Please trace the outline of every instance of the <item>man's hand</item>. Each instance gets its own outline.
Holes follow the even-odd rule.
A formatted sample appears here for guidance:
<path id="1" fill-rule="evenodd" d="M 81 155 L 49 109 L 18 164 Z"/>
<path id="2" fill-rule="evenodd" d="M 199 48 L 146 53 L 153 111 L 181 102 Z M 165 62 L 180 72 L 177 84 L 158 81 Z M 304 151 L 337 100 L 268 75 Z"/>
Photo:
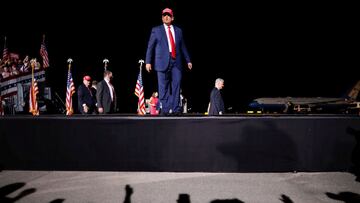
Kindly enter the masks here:
<path id="1" fill-rule="evenodd" d="M 101 113 L 105 112 L 104 111 L 104 109 L 102 108 L 98 108 L 98 112 Z"/>
<path id="2" fill-rule="evenodd" d="M 189 70 L 193 69 L 192 68 L 192 63 L 190 62 L 189 61 L 188 66 Z"/>
<path id="3" fill-rule="evenodd" d="M 85 104 L 84 106 L 83 104 L 83 109 L 85 113 L 88 113 L 89 107 Z"/>
<path id="4" fill-rule="evenodd" d="M 146 64 L 146 69 L 149 73 L 152 69 L 151 64 Z"/>

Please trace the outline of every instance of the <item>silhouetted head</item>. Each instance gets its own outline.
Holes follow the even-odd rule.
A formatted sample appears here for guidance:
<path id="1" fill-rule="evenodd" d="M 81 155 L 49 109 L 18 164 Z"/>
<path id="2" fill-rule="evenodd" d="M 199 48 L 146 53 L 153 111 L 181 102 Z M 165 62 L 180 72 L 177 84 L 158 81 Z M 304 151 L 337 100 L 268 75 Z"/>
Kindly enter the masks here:
<path id="1" fill-rule="evenodd" d="M 180 203 L 190 203 L 190 196 L 187 194 L 179 194 L 179 196 L 177 202 Z"/>

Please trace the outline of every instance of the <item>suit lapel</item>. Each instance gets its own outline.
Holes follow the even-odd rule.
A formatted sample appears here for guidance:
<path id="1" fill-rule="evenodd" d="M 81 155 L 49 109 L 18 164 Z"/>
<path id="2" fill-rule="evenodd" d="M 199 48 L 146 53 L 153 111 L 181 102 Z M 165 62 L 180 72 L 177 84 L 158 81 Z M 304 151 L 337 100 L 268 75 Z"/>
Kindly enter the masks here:
<path id="1" fill-rule="evenodd" d="M 159 27 L 161 35 L 161 40 L 162 40 L 165 45 L 166 43 L 167 49 L 168 50 L 169 50 L 169 46 L 166 33 L 164 26 L 165 25 L 162 25 Z"/>
<path id="2" fill-rule="evenodd" d="M 178 45 L 179 40 L 180 42 L 179 36 L 180 38 L 177 27 L 173 25 L 174 29 L 175 39 L 175 44 L 177 49 Z"/>

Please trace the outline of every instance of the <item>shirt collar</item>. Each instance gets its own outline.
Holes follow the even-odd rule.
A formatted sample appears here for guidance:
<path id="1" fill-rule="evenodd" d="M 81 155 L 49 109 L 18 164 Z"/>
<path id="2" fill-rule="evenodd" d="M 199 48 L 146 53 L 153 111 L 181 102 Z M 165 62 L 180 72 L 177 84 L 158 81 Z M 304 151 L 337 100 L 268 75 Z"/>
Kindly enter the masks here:
<path id="1" fill-rule="evenodd" d="M 168 29 L 168 24 L 167 26 L 164 22 L 163 26 L 164 24 L 165 29 Z M 170 25 L 170 29 L 173 29 L 173 25 L 171 23 Z"/>

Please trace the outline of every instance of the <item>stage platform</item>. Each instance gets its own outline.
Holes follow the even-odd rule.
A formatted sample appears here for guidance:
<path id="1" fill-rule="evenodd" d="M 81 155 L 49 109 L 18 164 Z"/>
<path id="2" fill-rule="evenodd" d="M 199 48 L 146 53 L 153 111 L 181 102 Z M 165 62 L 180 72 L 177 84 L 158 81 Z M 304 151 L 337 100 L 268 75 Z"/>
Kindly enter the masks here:
<path id="1" fill-rule="evenodd" d="M 100 116 L 83 116 L 77 115 L 69 117 L 61 115 L 43 115 L 38 117 L 26 116 L 10 116 L 0 117 L 0 163 L 4 169 L 15 170 L 47 170 L 122 171 L 185 172 L 277 172 L 300 171 L 349 171 L 354 164 L 354 160 L 359 160 L 359 144 L 356 140 L 360 133 L 360 117 L 352 115 L 229 115 L 218 117 L 210 117 L 197 114 L 169 117 L 140 116 L 125 114 Z"/>

